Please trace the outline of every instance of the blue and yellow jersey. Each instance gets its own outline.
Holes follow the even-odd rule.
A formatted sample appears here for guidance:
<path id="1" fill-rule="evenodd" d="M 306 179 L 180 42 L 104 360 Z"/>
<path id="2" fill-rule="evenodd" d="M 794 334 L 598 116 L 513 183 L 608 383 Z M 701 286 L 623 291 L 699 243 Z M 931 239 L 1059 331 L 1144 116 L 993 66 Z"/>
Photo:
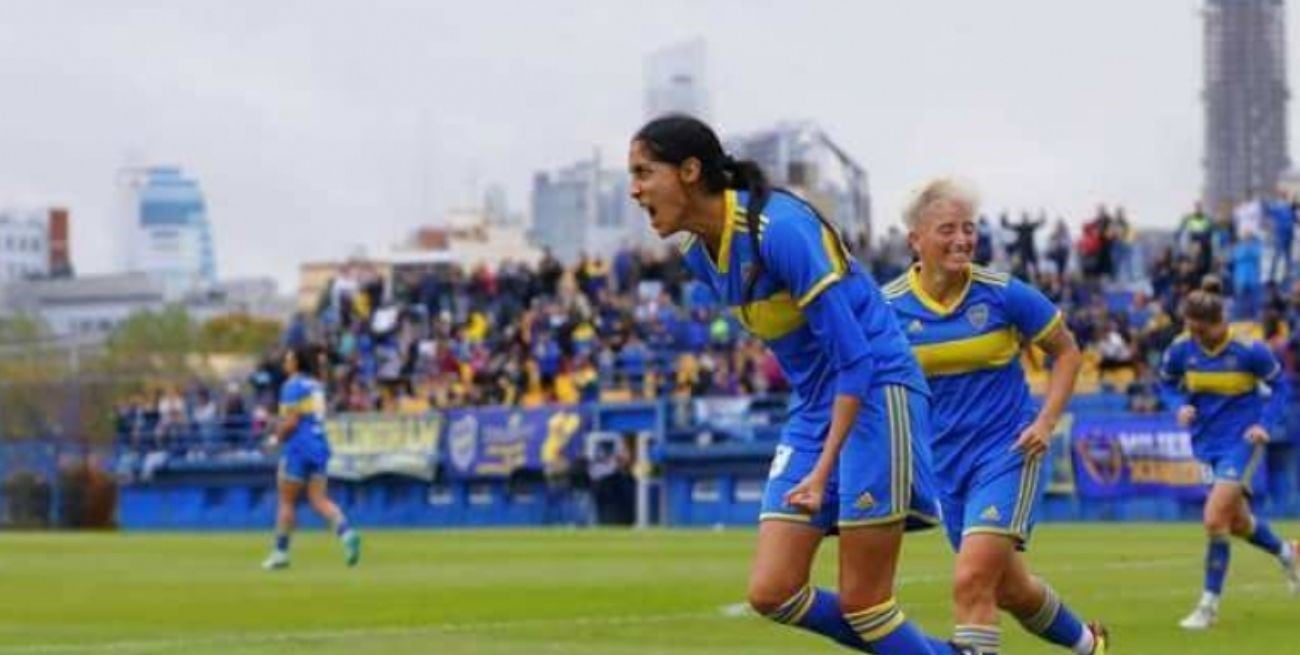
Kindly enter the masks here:
<path id="1" fill-rule="evenodd" d="M 1160 371 L 1162 382 L 1185 395 L 1185 401 L 1195 407 L 1197 414 L 1191 428 L 1193 442 L 1201 452 L 1240 444 L 1246 429 L 1258 423 L 1268 430 L 1274 430 L 1282 416 L 1289 391 L 1289 385 L 1279 362 L 1264 342 L 1231 335 L 1217 348 L 1207 349 L 1189 336 L 1185 335 L 1178 338 L 1165 352 Z"/>
<path id="2" fill-rule="evenodd" d="M 937 470 L 944 471 L 958 455 L 969 461 L 979 461 L 982 454 L 997 449 L 1005 452 L 1038 412 L 1018 359 L 1023 346 L 1046 338 L 1063 320 L 1061 312 L 1041 292 L 1007 275 L 972 265 L 964 288 L 954 302 L 946 306 L 929 296 L 921 286 L 916 266 L 883 288 L 923 370 L 932 391 L 933 450 Z"/>
<path id="3" fill-rule="evenodd" d="M 803 201 L 783 191 L 772 193 L 759 220 L 758 246 L 762 267 L 749 302 L 745 301 L 747 284 L 755 259 L 745 215 L 746 192 L 726 191 L 725 195 L 726 219 L 716 260 L 701 240 L 691 235 L 682 245 L 685 265 L 697 279 L 707 284 L 744 327 L 765 342 L 777 358 L 793 389 L 785 439 L 798 447 L 821 447 L 836 393 L 856 395 L 866 401 L 870 388 L 883 385 L 901 385 L 927 394 L 925 382 L 903 336 L 877 285 Z"/>
<path id="4" fill-rule="evenodd" d="M 309 442 L 317 440 L 324 442 L 325 436 L 323 423 L 326 409 L 325 394 L 322 384 L 315 379 L 302 375 L 294 375 L 283 383 L 280 395 L 279 413 L 281 417 L 298 416 L 298 423 L 288 441 L 291 446 L 311 446 Z"/>

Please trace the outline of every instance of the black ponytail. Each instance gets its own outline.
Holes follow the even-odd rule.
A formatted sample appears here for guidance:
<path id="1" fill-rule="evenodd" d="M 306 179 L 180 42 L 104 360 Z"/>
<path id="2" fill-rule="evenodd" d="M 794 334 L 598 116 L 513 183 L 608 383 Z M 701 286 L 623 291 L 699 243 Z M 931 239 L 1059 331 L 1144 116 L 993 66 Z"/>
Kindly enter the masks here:
<path id="1" fill-rule="evenodd" d="M 747 306 L 754 297 L 757 281 L 765 268 L 760 249 L 759 238 L 762 211 L 774 192 L 786 193 L 806 206 L 834 237 L 837 243 L 837 257 L 841 266 L 847 268 L 848 251 L 837 230 L 824 216 L 808 203 L 781 189 L 774 189 L 757 163 L 750 160 L 736 160 L 725 153 L 716 134 L 708 125 L 696 118 L 682 114 L 671 114 L 650 121 L 635 134 L 632 141 L 640 141 L 649 154 L 657 161 L 679 166 L 691 157 L 700 162 L 702 186 L 710 193 L 720 193 L 729 189 L 744 190 L 747 194 L 745 212 L 750 244 L 753 252 L 753 265 L 747 275 L 741 313 L 747 312 Z"/>
<path id="2" fill-rule="evenodd" d="M 765 269 L 761 255 L 759 237 L 762 210 L 771 196 L 772 190 L 762 170 L 755 162 L 747 160 L 736 160 L 726 155 L 725 166 L 733 188 L 743 188 L 748 194 L 745 210 L 746 221 L 751 249 L 754 254 L 753 265 L 747 274 L 743 296 L 742 313 L 747 313 L 747 305 L 754 297 L 757 281 Z"/>
<path id="3" fill-rule="evenodd" d="M 313 343 L 306 343 L 293 348 L 294 359 L 298 372 L 303 375 L 317 379 L 321 378 L 322 371 L 321 360 L 324 352 L 321 347 Z"/>

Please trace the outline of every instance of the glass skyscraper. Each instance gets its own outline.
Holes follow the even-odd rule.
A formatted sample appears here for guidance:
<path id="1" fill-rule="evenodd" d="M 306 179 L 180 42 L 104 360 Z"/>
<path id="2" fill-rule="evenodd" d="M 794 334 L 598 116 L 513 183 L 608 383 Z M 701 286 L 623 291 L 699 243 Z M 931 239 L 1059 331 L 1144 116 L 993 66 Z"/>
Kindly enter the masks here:
<path id="1" fill-rule="evenodd" d="M 162 279 L 170 294 L 178 294 L 215 284 L 217 279 L 215 254 L 205 198 L 197 181 L 174 165 L 124 169 L 119 177 L 121 182 L 125 271 L 149 273 Z"/>

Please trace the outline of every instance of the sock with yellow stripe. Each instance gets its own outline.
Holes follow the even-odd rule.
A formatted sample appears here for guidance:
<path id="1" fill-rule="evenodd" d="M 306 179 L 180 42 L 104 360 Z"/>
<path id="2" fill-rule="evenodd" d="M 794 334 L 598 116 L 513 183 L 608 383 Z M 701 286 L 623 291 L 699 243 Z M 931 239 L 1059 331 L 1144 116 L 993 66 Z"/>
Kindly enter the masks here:
<path id="1" fill-rule="evenodd" d="M 806 586 L 775 611 L 765 616 L 777 622 L 801 628 L 829 638 L 846 647 L 861 652 L 874 652 L 849 623 L 846 617 L 841 612 L 838 595 L 831 591 Z M 927 637 L 934 655 L 956 655 L 948 643 Z"/>
<path id="2" fill-rule="evenodd" d="M 968 647 L 977 655 L 997 655 L 1000 651 L 1000 629 L 995 625 L 960 625 L 955 628 L 953 643 Z"/>
<path id="3" fill-rule="evenodd" d="M 1025 629 L 1051 643 L 1071 649 L 1077 653 L 1089 654 L 1093 650 L 1093 634 L 1082 622 L 1061 600 L 1054 590 L 1045 583 L 1041 583 L 1044 589 L 1045 597 L 1042 607 L 1030 617 L 1016 617 Z"/>
<path id="4" fill-rule="evenodd" d="M 928 637 L 914 624 L 909 622 L 893 598 L 884 603 L 860 612 L 846 614 L 844 618 L 865 644 L 871 652 L 881 655 L 950 655 L 955 651 L 948 645 Z"/>
<path id="5" fill-rule="evenodd" d="M 865 645 L 844 619 L 839 606 L 837 594 L 826 590 L 806 586 L 766 617 L 776 622 L 801 628 L 827 637 L 847 647 L 864 651 Z"/>

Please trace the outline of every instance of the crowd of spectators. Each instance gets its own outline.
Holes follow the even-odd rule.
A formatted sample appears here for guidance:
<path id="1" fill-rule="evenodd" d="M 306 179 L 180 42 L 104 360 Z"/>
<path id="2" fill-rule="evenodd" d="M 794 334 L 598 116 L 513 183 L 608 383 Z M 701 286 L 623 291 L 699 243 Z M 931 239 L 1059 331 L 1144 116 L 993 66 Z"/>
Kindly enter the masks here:
<path id="1" fill-rule="evenodd" d="M 482 265 L 468 272 L 451 266 L 397 271 L 390 281 L 375 276 L 362 265 L 345 268 L 324 293 L 315 314 L 296 316 L 285 334 L 288 347 L 310 339 L 325 343 L 330 354 L 328 390 L 334 412 L 384 411 L 413 412 L 477 405 L 534 405 L 653 398 L 665 395 L 727 395 L 783 391 L 786 385 L 774 360 L 758 342 L 743 335 L 733 317 L 715 305 L 701 285 L 687 279 L 675 248 L 618 251 L 611 261 L 587 256 L 568 268 L 547 254 L 536 266 L 508 261 L 493 269 Z M 258 373 L 269 380 L 268 393 L 279 378 L 277 357 L 269 357 Z"/>
<path id="2" fill-rule="evenodd" d="M 329 358 L 327 385 L 330 411 L 414 413 L 479 405 L 537 406 L 550 403 L 611 402 L 648 398 L 782 394 L 788 386 L 775 360 L 700 283 L 688 279 L 675 246 L 620 250 L 607 260 L 595 255 L 566 266 L 547 253 L 538 263 L 512 262 L 466 269 L 449 265 L 400 268 L 385 276 L 363 261 L 346 266 L 321 293 L 317 307 L 292 317 L 280 349 L 312 341 L 326 344 Z M 1064 219 L 1026 212 L 979 217 L 975 261 L 1032 282 L 1061 307 L 1087 358 L 1079 390 L 1129 393 L 1133 410 L 1160 409 L 1154 374 L 1161 353 L 1181 331 L 1177 301 L 1210 274 L 1224 279 L 1234 319 L 1245 320 L 1274 347 L 1293 374 L 1300 349 L 1300 283 L 1292 283 L 1291 253 L 1298 206 L 1290 199 L 1274 196 L 1209 213 L 1197 203 L 1173 230 L 1137 232 L 1123 208 L 1099 206 L 1075 236 Z M 279 351 L 268 353 L 249 379 L 220 387 L 164 388 L 124 401 L 117 414 L 119 436 L 132 444 L 159 443 L 183 434 L 212 443 L 257 432 L 273 414 L 282 374 Z M 849 240 L 856 257 L 883 283 L 904 272 L 912 260 L 904 233 L 892 226 L 868 250 L 865 238 Z M 1027 351 L 1024 361 L 1035 384 L 1046 382 L 1041 358 Z"/>

